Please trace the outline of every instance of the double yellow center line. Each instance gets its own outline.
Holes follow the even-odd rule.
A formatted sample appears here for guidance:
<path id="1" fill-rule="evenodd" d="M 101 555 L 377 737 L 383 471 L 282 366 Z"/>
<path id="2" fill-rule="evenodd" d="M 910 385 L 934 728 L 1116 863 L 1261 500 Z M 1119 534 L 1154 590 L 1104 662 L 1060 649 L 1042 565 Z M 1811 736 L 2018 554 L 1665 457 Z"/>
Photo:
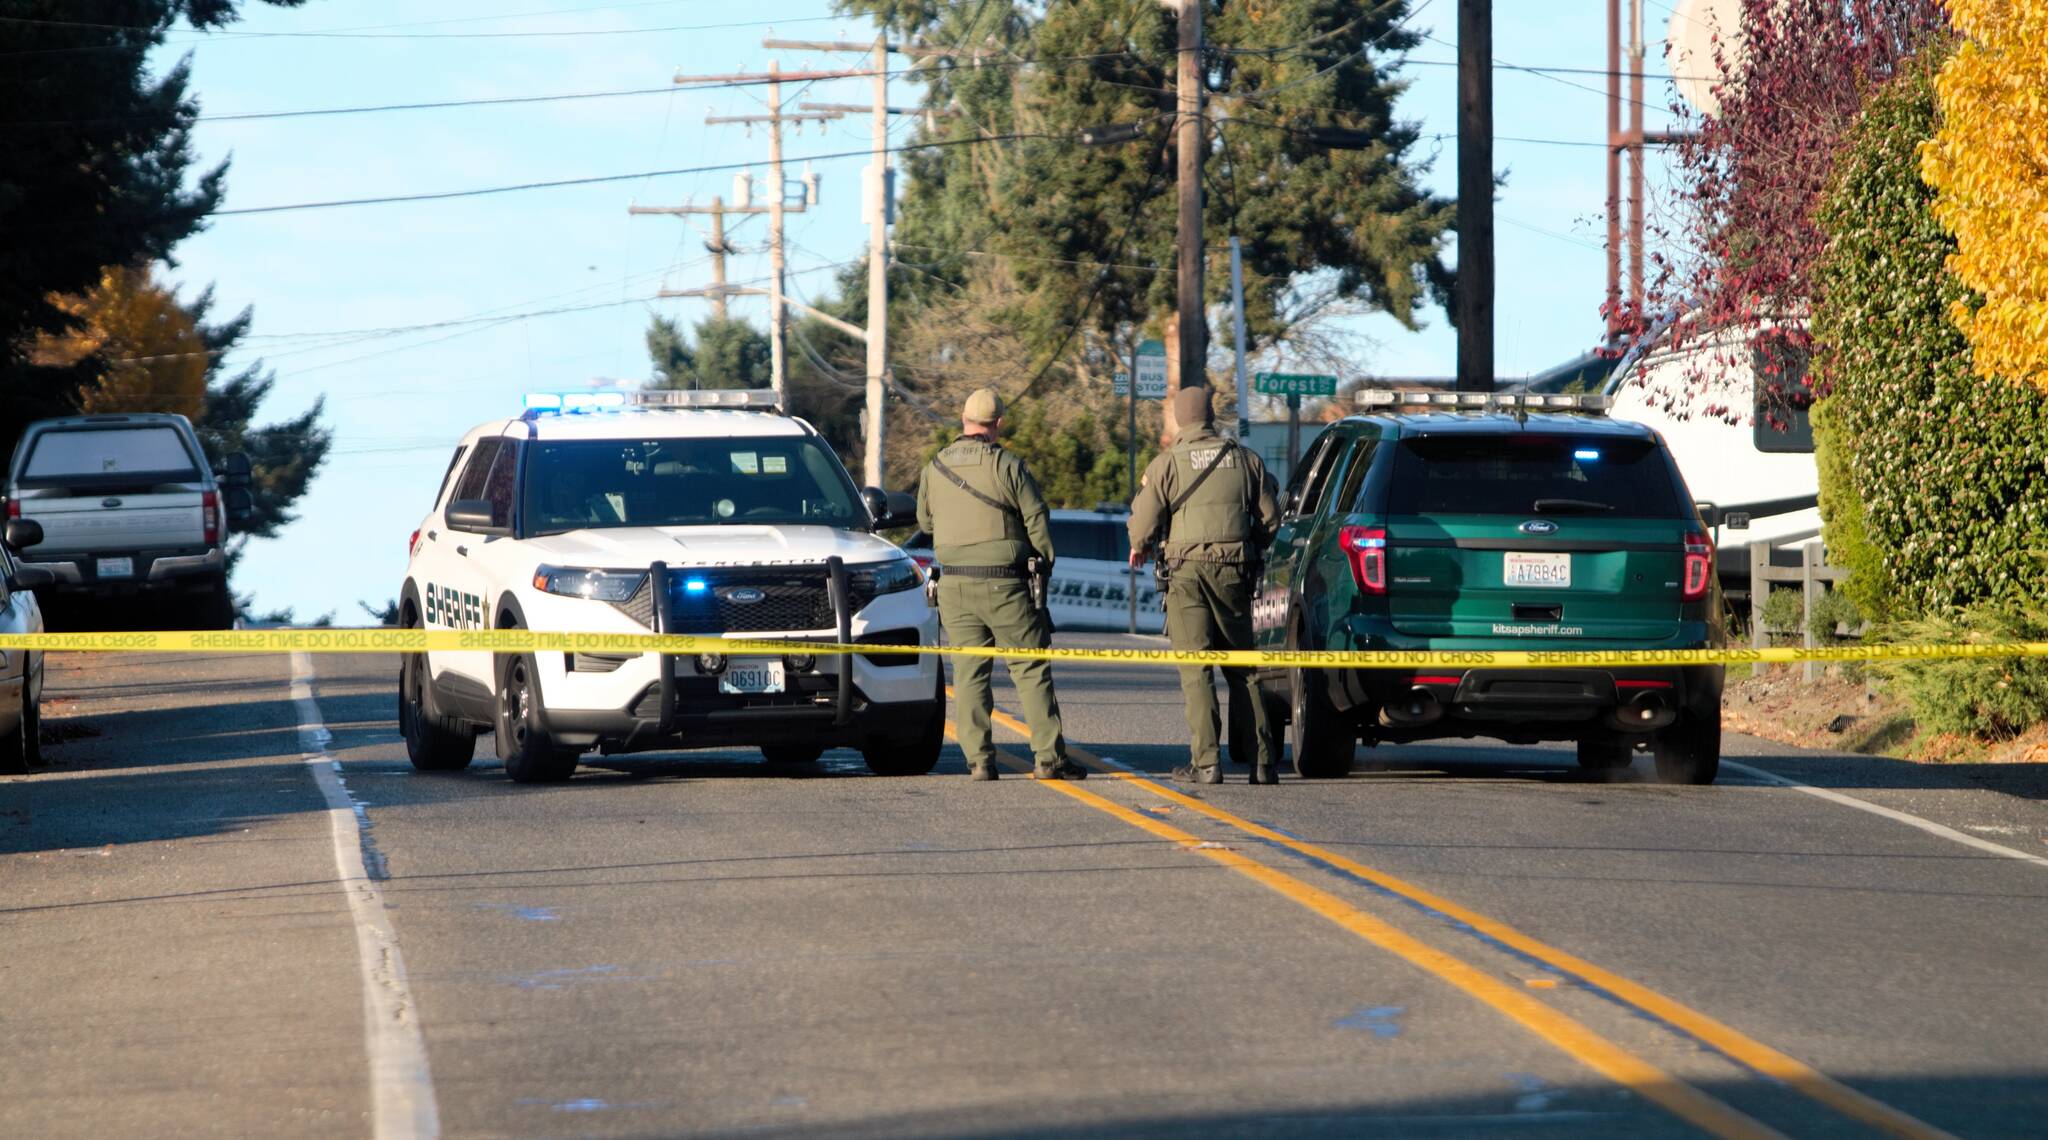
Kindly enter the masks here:
<path id="1" fill-rule="evenodd" d="M 1702 1091 L 1550 1005 L 1459 958 L 1431 946 L 1321 888 L 1069 782 L 1047 781 L 1045 786 L 1152 835 L 1177 844 L 1250 879 L 1479 1000 L 1579 1062 L 1710 1134 L 1735 1140 L 1782 1136 L 1777 1131 Z M 1710 1045 L 1724 1055 L 1838 1113 L 1902 1140 L 1953 1140 L 1949 1134 L 1836 1081 L 1808 1065 L 1678 1001 L 1410 883 L 1332 851 L 1243 818 L 1133 772 L 1117 769 L 1071 744 L 1068 753 L 1093 769 L 1266 843 L 1295 852 L 1464 925 L 1494 941 L 1579 980 Z M 997 709 L 992 718 L 1007 729 L 1029 736 L 1028 725 Z M 1013 770 L 1029 770 L 1005 756 Z"/>

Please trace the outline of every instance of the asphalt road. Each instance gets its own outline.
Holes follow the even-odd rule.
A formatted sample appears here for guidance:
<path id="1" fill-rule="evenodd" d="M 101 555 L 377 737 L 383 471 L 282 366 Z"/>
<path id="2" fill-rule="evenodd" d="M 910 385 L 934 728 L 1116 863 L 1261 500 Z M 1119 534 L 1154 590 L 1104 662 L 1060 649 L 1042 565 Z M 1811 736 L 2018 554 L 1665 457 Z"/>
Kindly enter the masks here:
<path id="1" fill-rule="evenodd" d="M 1812 754 L 1732 736 L 1722 783 L 1692 789 L 1583 777 L 1566 751 L 1478 743 L 1365 751 L 1350 780 L 1178 789 L 1142 777 L 1186 760 L 1175 678 L 1143 668 L 1065 667 L 1058 677 L 1071 740 L 1100 774 L 1082 785 L 967 781 L 956 750 L 932 778 L 876 779 L 847 751 L 806 772 L 772 771 L 746 750 L 594 759 L 566 786 L 511 786 L 488 753 L 463 774 L 414 775 L 395 731 L 392 658 L 53 658 L 50 769 L 0 783 L 0 1136 L 34 1136 L 727 1136 L 1842 1136 L 2041 1136 L 2048 1094 L 2048 765 L 1955 770 Z"/>

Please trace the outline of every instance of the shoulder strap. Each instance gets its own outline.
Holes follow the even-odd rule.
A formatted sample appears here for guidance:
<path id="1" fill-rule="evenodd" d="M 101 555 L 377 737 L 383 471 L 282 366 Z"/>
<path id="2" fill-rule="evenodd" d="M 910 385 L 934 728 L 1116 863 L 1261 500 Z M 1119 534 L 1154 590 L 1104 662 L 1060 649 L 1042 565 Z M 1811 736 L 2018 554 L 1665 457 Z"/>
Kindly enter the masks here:
<path id="1" fill-rule="evenodd" d="M 967 483 L 960 475 L 944 463 L 940 457 L 934 456 L 930 465 L 942 476 L 975 499 L 999 511 L 1020 516 L 1022 512 L 1013 504 L 1005 504 L 991 497 Z"/>
<path id="2" fill-rule="evenodd" d="M 1207 479 L 1223 462 L 1225 458 L 1239 447 L 1235 439 L 1225 439 L 1219 447 L 1216 456 L 1208 466 L 1202 468 L 1188 487 L 1169 504 L 1168 511 L 1169 517 L 1178 513 Z"/>

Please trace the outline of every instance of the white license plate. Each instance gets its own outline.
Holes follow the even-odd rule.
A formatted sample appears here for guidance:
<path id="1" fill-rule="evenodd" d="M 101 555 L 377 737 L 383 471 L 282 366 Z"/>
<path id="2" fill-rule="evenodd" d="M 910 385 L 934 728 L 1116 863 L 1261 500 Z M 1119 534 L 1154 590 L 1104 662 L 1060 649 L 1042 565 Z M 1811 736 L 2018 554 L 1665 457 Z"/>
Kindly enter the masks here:
<path id="1" fill-rule="evenodd" d="M 719 691 L 726 694 L 770 694 L 781 693 L 785 690 L 784 667 L 781 661 L 741 661 L 733 661 L 720 676 Z"/>
<path id="2" fill-rule="evenodd" d="M 1571 583 L 1570 553 L 1522 553 L 1510 552 L 1504 554 L 1503 584 L 1508 587 L 1549 588 L 1569 588 Z"/>
<path id="3" fill-rule="evenodd" d="M 134 576 L 134 560 L 128 556 L 119 558 L 101 558 L 96 560 L 96 576 L 103 579 L 110 578 L 129 578 Z"/>

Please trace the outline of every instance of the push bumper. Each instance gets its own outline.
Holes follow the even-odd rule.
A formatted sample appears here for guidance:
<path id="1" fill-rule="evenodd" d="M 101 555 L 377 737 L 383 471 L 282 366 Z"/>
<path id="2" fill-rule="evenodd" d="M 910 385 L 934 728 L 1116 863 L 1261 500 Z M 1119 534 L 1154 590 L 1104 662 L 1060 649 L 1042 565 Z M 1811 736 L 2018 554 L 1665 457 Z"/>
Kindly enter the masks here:
<path id="1" fill-rule="evenodd" d="M 577 655 L 541 654 L 538 661 L 547 729 L 560 741 L 613 753 L 715 747 L 802 744 L 827 747 L 858 746 L 879 737 L 912 737 L 943 713 L 942 674 L 937 655 L 881 652 L 815 656 L 811 661 L 793 660 L 804 655 L 794 647 L 783 656 L 784 691 L 776 693 L 727 693 L 695 657 L 647 653 L 587 660 Z M 828 633 L 769 633 L 743 635 L 778 640 L 909 646 L 935 644 L 938 624 L 920 589 L 880 596 L 855 615 L 843 565 L 830 567 L 836 629 Z M 666 566 L 655 564 L 656 629 L 674 628 L 666 609 Z M 765 655 L 740 653 L 728 659 L 737 662 Z M 545 622 L 545 611 L 533 611 L 527 617 Z"/>
<path id="2" fill-rule="evenodd" d="M 799 744 L 827 747 L 859 746 L 879 736 L 906 735 L 943 711 L 935 689 L 928 699 L 889 702 L 871 701 L 857 686 L 842 706 L 834 679 L 821 674 L 822 686 L 793 685 L 791 692 L 771 696 L 719 694 L 715 678 L 678 677 L 668 717 L 661 716 L 664 700 L 658 685 L 649 687 L 628 707 L 609 711 L 547 710 L 548 731 L 563 743 L 590 746 L 607 753 L 718 747 Z"/>

